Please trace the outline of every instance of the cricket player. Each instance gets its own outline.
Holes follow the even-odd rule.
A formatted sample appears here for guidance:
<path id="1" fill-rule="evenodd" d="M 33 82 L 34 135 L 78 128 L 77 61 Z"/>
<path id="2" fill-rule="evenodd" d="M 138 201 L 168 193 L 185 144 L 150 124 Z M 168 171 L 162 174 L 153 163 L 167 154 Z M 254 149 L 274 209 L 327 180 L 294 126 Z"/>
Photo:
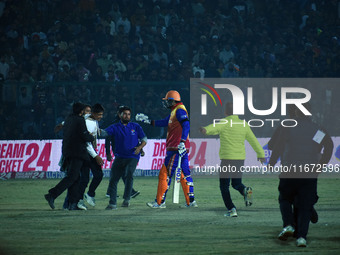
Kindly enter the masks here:
<path id="1" fill-rule="evenodd" d="M 184 207 L 198 207 L 194 197 L 194 191 L 193 180 L 190 173 L 188 156 L 189 146 L 189 135 L 190 125 L 187 111 L 181 100 L 180 94 L 174 90 L 169 90 L 163 100 L 163 106 L 171 110 L 171 112 L 165 119 L 159 120 L 150 120 L 145 114 L 137 114 L 136 120 L 158 127 L 168 127 L 166 142 L 166 155 L 164 163 L 161 168 L 159 174 L 158 187 L 155 201 L 147 203 L 148 206 L 152 208 L 166 208 L 165 201 L 168 189 L 171 183 L 171 179 L 175 172 L 178 162 L 179 156 L 182 157 L 181 162 L 182 173 L 181 176 L 181 184 L 184 194 L 186 202 Z"/>

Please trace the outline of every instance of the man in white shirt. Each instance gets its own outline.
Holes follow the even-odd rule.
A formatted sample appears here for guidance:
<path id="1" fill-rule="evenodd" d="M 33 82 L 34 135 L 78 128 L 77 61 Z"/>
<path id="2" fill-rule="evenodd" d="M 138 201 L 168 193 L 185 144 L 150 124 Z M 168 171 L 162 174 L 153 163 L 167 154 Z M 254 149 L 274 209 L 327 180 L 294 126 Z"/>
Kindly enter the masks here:
<path id="1" fill-rule="evenodd" d="M 84 196 L 85 200 L 92 206 L 95 206 L 95 191 L 98 186 L 102 180 L 103 176 L 102 166 L 104 162 L 102 158 L 98 154 L 96 150 L 97 146 L 97 137 L 100 135 L 101 131 L 99 128 L 98 122 L 102 119 L 104 112 L 103 106 L 99 104 L 92 105 L 92 111 L 90 116 L 85 120 L 88 132 L 95 138 L 92 143 L 88 142 L 87 145 L 87 151 L 90 157 L 90 161 L 87 167 L 85 167 L 82 171 L 80 183 L 80 191 L 81 195 L 83 195 L 87 186 L 89 182 L 89 172 L 91 168 L 91 170 L 93 177 L 87 193 Z M 82 199 L 78 203 L 83 203 Z"/>

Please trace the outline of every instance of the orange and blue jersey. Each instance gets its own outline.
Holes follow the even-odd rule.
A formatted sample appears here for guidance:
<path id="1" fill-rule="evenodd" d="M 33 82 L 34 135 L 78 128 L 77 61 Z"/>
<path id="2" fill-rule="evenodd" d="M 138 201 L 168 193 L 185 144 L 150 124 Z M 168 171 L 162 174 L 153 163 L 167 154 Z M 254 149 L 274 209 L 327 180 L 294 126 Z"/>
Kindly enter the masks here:
<path id="1" fill-rule="evenodd" d="M 166 142 L 166 147 L 167 151 L 164 163 L 159 173 L 159 180 L 156 198 L 156 202 L 159 204 L 165 202 L 166 195 L 171 183 L 171 180 L 177 167 L 179 155 L 177 151 L 179 143 L 182 141 L 185 143 L 185 147 L 189 150 L 189 137 L 190 125 L 187 111 L 183 103 L 178 103 L 172 107 L 170 115 L 166 119 L 152 121 L 152 126 L 164 127 L 168 127 Z M 188 155 L 187 153 L 182 157 L 181 164 L 182 173 L 181 182 L 187 205 L 195 200 L 194 193 L 193 180 L 191 176 Z"/>
<path id="2" fill-rule="evenodd" d="M 184 141 L 186 147 L 188 150 L 190 145 L 189 140 L 189 136 L 190 126 L 188 114 L 186 109 L 183 103 L 178 103 L 172 107 L 170 115 L 166 118 L 161 120 L 155 120 L 153 123 L 154 126 L 161 127 L 168 127 L 166 142 L 166 147 L 167 151 L 173 151 L 178 149 L 178 146 L 181 141 Z"/>

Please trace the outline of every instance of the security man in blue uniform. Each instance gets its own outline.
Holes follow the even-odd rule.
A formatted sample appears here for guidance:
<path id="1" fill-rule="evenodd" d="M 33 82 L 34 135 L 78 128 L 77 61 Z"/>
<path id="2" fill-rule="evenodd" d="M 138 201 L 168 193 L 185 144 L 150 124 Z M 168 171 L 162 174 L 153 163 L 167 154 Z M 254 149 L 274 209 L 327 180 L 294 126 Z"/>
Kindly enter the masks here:
<path id="1" fill-rule="evenodd" d="M 111 149 L 113 153 L 115 150 L 115 141 L 114 136 L 107 136 L 105 139 L 105 145 L 106 157 L 108 161 L 110 161 L 112 160 Z M 113 124 L 120 122 L 120 109 L 122 109 L 126 106 L 123 105 L 121 105 L 118 107 L 117 114 L 114 119 Z M 131 198 L 133 198 L 137 197 L 140 193 L 140 191 L 136 190 L 132 187 Z M 109 192 L 109 186 L 106 193 L 106 197 L 110 197 Z M 142 148 L 141 150 L 141 156 L 143 157 L 145 154 Z M 125 176 L 122 177 L 124 184 L 125 182 Z"/>
<path id="2" fill-rule="evenodd" d="M 112 210 L 117 209 L 117 185 L 121 177 L 125 176 L 125 186 L 122 206 L 127 208 L 130 204 L 130 201 L 133 184 L 133 175 L 139 160 L 141 151 L 147 142 L 147 138 L 142 128 L 138 123 L 130 122 L 131 118 L 131 109 L 126 106 L 120 108 L 118 114 L 119 112 L 120 121 L 108 127 L 105 131 L 110 135 L 114 136 L 115 142 L 115 159 L 111 169 L 112 171 L 108 189 L 110 197 L 109 205 L 105 208 L 108 210 Z"/>

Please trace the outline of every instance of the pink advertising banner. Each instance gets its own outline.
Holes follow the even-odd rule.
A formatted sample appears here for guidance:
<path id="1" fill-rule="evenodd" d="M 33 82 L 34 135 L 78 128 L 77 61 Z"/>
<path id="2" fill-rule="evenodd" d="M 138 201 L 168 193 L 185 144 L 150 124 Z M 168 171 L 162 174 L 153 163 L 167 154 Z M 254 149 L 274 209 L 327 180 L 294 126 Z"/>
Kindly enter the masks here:
<path id="1" fill-rule="evenodd" d="M 0 173 L 9 173 L 14 172 L 18 173 L 31 172 L 59 172 L 59 162 L 61 155 L 61 150 L 62 140 L 2 140 L 0 143 Z M 219 139 L 210 139 L 191 139 L 189 156 L 190 160 L 190 167 L 193 168 L 208 166 L 214 166 L 219 165 L 220 161 L 219 156 L 219 147 L 220 149 Z M 152 140 L 151 138 L 145 148 L 145 156 L 140 159 L 137 169 L 142 170 L 159 170 L 164 161 L 164 158 L 166 153 L 165 140 Z M 245 166 L 261 166 L 257 159 L 256 155 L 248 143 L 246 143 L 246 155 Z M 110 169 L 113 161 L 106 160 L 105 145 L 105 140 L 101 139 L 98 143 L 97 151 L 104 160 L 104 164 L 103 169 Z M 333 137 L 334 147 L 333 155 L 329 164 L 339 164 L 340 152 L 340 137 Z M 258 138 L 265 151 L 266 159 L 269 159 L 271 151 L 267 149 L 266 145 L 269 139 L 267 138 Z"/>

